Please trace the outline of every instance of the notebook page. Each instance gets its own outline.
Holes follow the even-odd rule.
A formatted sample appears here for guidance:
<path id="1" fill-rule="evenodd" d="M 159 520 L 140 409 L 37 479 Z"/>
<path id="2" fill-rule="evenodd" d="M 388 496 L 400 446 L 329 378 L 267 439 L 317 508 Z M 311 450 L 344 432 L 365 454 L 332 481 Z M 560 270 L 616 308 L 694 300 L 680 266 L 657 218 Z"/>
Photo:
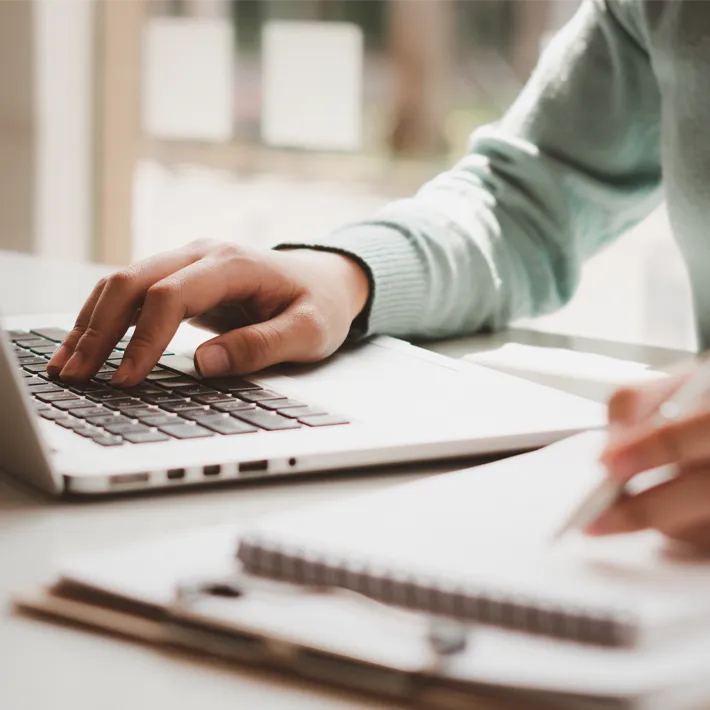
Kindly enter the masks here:
<path id="1" fill-rule="evenodd" d="M 598 461 L 605 434 L 597 432 L 574 437 L 542 450 L 484 466 L 435 477 L 350 501 L 266 520 L 253 531 L 247 531 L 250 541 L 288 553 L 324 556 L 337 567 L 367 567 L 386 576 L 413 578 L 444 586 L 453 585 L 491 595 L 615 613 L 628 609 L 636 619 L 653 619 L 664 623 L 668 616 L 694 614 L 710 609 L 710 565 L 669 554 L 662 539 L 652 532 L 597 540 L 576 535 L 558 545 L 551 544 L 552 535 L 604 472 Z"/>

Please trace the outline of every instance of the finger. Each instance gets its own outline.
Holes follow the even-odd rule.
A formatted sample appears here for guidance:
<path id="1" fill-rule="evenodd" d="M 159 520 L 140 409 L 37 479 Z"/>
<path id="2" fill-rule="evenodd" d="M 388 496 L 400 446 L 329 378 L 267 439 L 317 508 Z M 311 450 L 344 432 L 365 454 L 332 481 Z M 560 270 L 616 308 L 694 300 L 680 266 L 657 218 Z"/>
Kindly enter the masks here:
<path id="1" fill-rule="evenodd" d="M 73 328 L 50 359 L 47 365 L 47 373 L 52 376 L 57 377 L 72 355 L 79 340 L 88 326 L 91 316 L 100 297 L 105 287 L 106 279 L 101 279 L 95 286 L 90 295 L 82 307 Z"/>
<path id="2" fill-rule="evenodd" d="M 653 528 L 670 537 L 678 537 L 686 530 L 710 523 L 710 470 L 705 467 L 690 470 L 670 480 L 632 496 L 626 496 L 589 526 L 586 533 L 597 536 L 632 532 Z"/>
<path id="3" fill-rule="evenodd" d="M 689 373 L 682 374 L 657 380 L 639 387 L 624 387 L 618 390 L 611 398 L 608 405 L 608 418 L 610 427 L 619 428 L 634 425 L 653 415 L 665 400 L 669 398 L 689 377 Z"/>
<path id="4" fill-rule="evenodd" d="M 602 461 L 607 466 L 611 479 L 624 482 L 641 472 L 672 463 L 692 463 L 710 457 L 710 411 L 706 410 L 682 419 L 653 427 L 640 426 L 627 435 L 616 439 L 602 456 Z"/>
<path id="5" fill-rule="evenodd" d="M 203 377 L 214 377 L 229 374 L 246 374 L 258 371 L 282 362 L 316 362 L 333 353 L 339 344 L 329 341 L 327 327 L 306 304 L 297 304 L 269 321 L 235 330 L 206 342 L 197 350 L 195 358 L 197 368 Z"/>
<path id="6" fill-rule="evenodd" d="M 83 328 L 73 353 L 61 372 L 62 379 L 71 380 L 86 379 L 95 373 L 130 325 L 137 310 L 141 305 L 148 288 L 156 282 L 200 258 L 204 247 L 198 242 L 179 249 L 152 257 L 109 276 L 90 316 L 88 324 Z"/>
<path id="7" fill-rule="evenodd" d="M 710 552 L 710 520 L 700 525 L 684 529 L 678 533 L 671 536 L 674 540 L 690 545 L 694 548 L 701 550 L 705 553 Z"/>
<path id="8" fill-rule="evenodd" d="M 240 277 L 232 264 L 215 259 L 205 258 L 186 267 L 153 284 L 147 289 L 133 335 L 125 351 L 123 359 L 112 380 L 113 384 L 129 386 L 143 379 L 161 356 L 183 320 L 213 308 L 227 298 L 233 298 L 238 288 L 245 295 L 258 286 L 257 279 L 239 279 L 239 284 L 231 284 Z"/>

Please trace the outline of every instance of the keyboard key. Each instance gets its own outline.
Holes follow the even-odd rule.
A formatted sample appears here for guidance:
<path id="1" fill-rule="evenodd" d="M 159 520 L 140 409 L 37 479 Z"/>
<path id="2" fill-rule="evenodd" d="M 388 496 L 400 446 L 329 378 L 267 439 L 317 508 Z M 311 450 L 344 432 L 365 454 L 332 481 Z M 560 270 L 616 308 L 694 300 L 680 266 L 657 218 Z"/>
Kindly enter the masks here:
<path id="1" fill-rule="evenodd" d="M 104 385 L 93 382 L 84 382 L 80 383 L 72 383 L 69 387 L 71 390 L 82 394 L 91 392 L 102 391 L 109 391 Z"/>
<path id="2" fill-rule="evenodd" d="M 121 411 L 132 408 L 136 407 L 140 407 L 143 403 L 139 399 L 135 398 L 126 398 L 122 399 L 112 400 L 107 401 L 105 406 L 111 409 Z"/>
<path id="3" fill-rule="evenodd" d="M 226 392 L 236 392 L 252 390 L 261 390 L 262 388 L 239 377 L 224 377 L 220 378 L 207 378 L 202 381 L 204 385 Z"/>
<path id="4" fill-rule="evenodd" d="M 49 356 L 53 354 L 59 346 L 56 344 L 47 345 L 39 346 L 31 348 L 31 352 L 37 355 L 44 356 Z"/>
<path id="5" fill-rule="evenodd" d="M 44 361 L 40 364 L 23 365 L 23 369 L 30 373 L 37 374 L 46 372 L 46 365 L 47 361 Z"/>
<path id="6" fill-rule="evenodd" d="M 49 361 L 45 358 L 41 357 L 29 353 L 25 355 L 18 357 L 18 360 L 21 365 L 25 366 L 41 364 L 45 364 Z"/>
<path id="7" fill-rule="evenodd" d="M 121 414 L 132 419 L 138 419 L 142 417 L 159 415 L 163 412 L 157 409 L 153 409 L 147 406 L 133 406 L 129 407 L 119 409 Z"/>
<path id="8" fill-rule="evenodd" d="M 160 394 L 164 393 L 161 389 L 153 385 L 145 383 L 141 383 L 132 387 L 119 388 L 121 392 L 128 396 L 141 398 L 145 395 Z"/>
<path id="9" fill-rule="evenodd" d="M 291 408 L 301 408 L 305 406 L 302 402 L 297 401 L 284 398 L 285 399 L 272 400 L 264 401 L 259 403 L 259 406 L 270 411 L 276 411 L 285 410 Z"/>
<path id="10" fill-rule="evenodd" d="M 212 415 L 204 417 L 196 421 L 198 424 L 222 435 L 233 435 L 251 433 L 259 430 L 255 427 L 246 423 L 227 416 Z"/>
<path id="11" fill-rule="evenodd" d="M 39 413 L 42 418 L 52 421 L 66 417 L 66 414 L 57 410 L 51 409 L 47 409 L 39 412 Z"/>
<path id="12" fill-rule="evenodd" d="M 175 372 L 159 369 L 155 371 L 148 374 L 145 379 L 146 381 L 153 382 L 177 379 L 178 377 Z"/>
<path id="13" fill-rule="evenodd" d="M 34 336 L 30 339 L 22 339 L 22 347 L 29 348 L 37 347 L 45 345 L 50 345 L 53 343 L 46 339 Z"/>
<path id="14" fill-rule="evenodd" d="M 279 411 L 279 413 L 286 417 L 296 419 L 309 416 L 318 416 L 328 414 L 326 412 L 314 407 L 304 406 L 297 408 L 290 408 Z"/>
<path id="15" fill-rule="evenodd" d="M 92 378 L 94 382 L 103 383 L 109 382 L 113 377 L 115 370 L 111 370 L 107 371 L 100 371 Z"/>
<path id="16" fill-rule="evenodd" d="M 80 420 L 76 419 L 66 418 L 54 419 L 55 423 L 64 428 L 68 429 L 72 429 L 81 428 L 85 426 L 84 422 Z"/>
<path id="17" fill-rule="evenodd" d="M 218 402 L 211 405 L 211 408 L 220 412 L 248 411 L 256 409 L 256 405 L 235 399 L 228 401 Z"/>
<path id="18" fill-rule="evenodd" d="M 149 404 L 160 405 L 171 402 L 181 402 L 186 401 L 184 397 L 168 392 L 164 392 L 158 395 L 148 395 L 141 398 L 143 402 L 145 402 Z"/>
<path id="19" fill-rule="evenodd" d="M 151 416 L 140 417 L 139 420 L 145 425 L 153 427 L 160 427 L 181 422 L 175 415 L 163 414 L 155 414 Z"/>
<path id="20" fill-rule="evenodd" d="M 213 432 L 197 425 L 183 423 L 159 427 L 161 431 L 177 439 L 187 439 L 204 438 L 213 436 Z"/>
<path id="21" fill-rule="evenodd" d="M 45 381 L 39 380 L 43 383 L 40 385 L 30 386 L 30 394 L 34 395 L 55 392 L 66 391 L 61 388 Z"/>
<path id="22" fill-rule="evenodd" d="M 350 422 L 345 418 L 335 415 L 321 415 L 317 416 L 300 417 L 298 421 L 311 427 L 315 427 L 332 426 L 349 424 Z"/>
<path id="23" fill-rule="evenodd" d="M 88 406 L 83 408 L 72 409 L 69 413 L 73 416 L 82 419 L 88 419 L 96 417 L 113 416 L 111 412 L 103 407 Z M 90 402 L 85 404 L 91 404 Z"/>
<path id="24" fill-rule="evenodd" d="M 68 331 L 55 327 L 46 327 L 44 328 L 36 328 L 31 331 L 33 335 L 58 343 L 62 342 L 68 336 Z"/>
<path id="25" fill-rule="evenodd" d="M 130 432 L 123 434 L 123 438 L 127 441 L 134 444 L 151 443 L 158 443 L 172 440 L 169 436 L 161 432 L 153 431 L 147 430 L 149 431 L 132 433 Z"/>
<path id="26" fill-rule="evenodd" d="M 69 410 L 87 408 L 91 403 L 85 400 L 81 399 L 76 400 L 58 401 L 53 402 L 53 406 L 58 409 L 63 411 L 67 411 Z"/>
<path id="27" fill-rule="evenodd" d="M 205 394 L 198 396 L 194 396 L 192 399 L 203 404 L 211 404 L 215 403 L 235 401 L 230 394 L 217 392 L 212 394 Z"/>
<path id="28" fill-rule="evenodd" d="M 199 384 L 193 384 L 188 386 L 183 386 L 176 390 L 177 393 L 190 397 L 201 395 L 219 394 L 216 390 Z"/>
<path id="29" fill-rule="evenodd" d="M 103 389 L 97 391 L 87 392 L 87 398 L 97 402 L 107 402 L 125 399 L 125 395 L 121 392 L 116 390 Z"/>
<path id="30" fill-rule="evenodd" d="M 87 438 L 93 438 L 97 436 L 101 435 L 101 432 L 93 428 L 85 426 L 80 427 L 76 427 L 73 429 L 74 433 Z"/>
<path id="31" fill-rule="evenodd" d="M 37 399 L 44 402 L 72 401 L 74 400 L 79 401 L 80 399 L 77 395 L 67 391 L 58 391 L 60 392 L 38 393 L 36 396 Z"/>
<path id="32" fill-rule="evenodd" d="M 171 389 L 177 390 L 182 387 L 193 386 L 197 383 L 193 380 L 175 373 L 170 373 L 170 377 L 161 379 L 156 381 L 156 385 L 164 390 L 166 389 L 170 390 Z"/>
<path id="33" fill-rule="evenodd" d="M 231 416 L 266 430 L 271 431 L 300 428 L 300 424 L 296 421 L 283 417 L 279 415 L 261 410 L 255 410 L 251 412 L 232 412 Z"/>
<path id="34" fill-rule="evenodd" d="M 239 392 L 238 395 L 240 399 L 249 402 L 260 402 L 269 400 L 284 399 L 284 396 L 270 390 L 259 390 L 261 391 L 245 392 Z"/>
<path id="35" fill-rule="evenodd" d="M 8 331 L 8 336 L 12 342 L 18 342 L 26 340 L 31 340 L 36 338 L 35 335 L 26 331 L 16 330 Z"/>
<path id="36" fill-rule="evenodd" d="M 110 447 L 123 445 L 124 441 L 119 437 L 106 435 L 102 436 L 93 437 L 92 440 L 93 442 L 102 446 Z"/>
<path id="37" fill-rule="evenodd" d="M 207 408 L 201 408 L 199 409 L 187 410 L 179 412 L 178 415 L 180 418 L 185 419 L 189 421 L 195 421 L 203 417 L 208 416 L 223 416 L 222 414 L 213 411 Z"/>
<path id="38" fill-rule="evenodd" d="M 150 431 L 150 429 L 143 425 L 130 422 L 120 422 L 116 423 L 109 423 L 104 425 L 103 429 L 111 434 L 122 435 L 132 433 L 136 434 L 141 433 L 146 433 Z"/>
<path id="39" fill-rule="evenodd" d="M 86 421 L 92 425 L 102 427 L 107 424 L 123 422 L 131 421 L 116 415 L 100 415 L 102 416 L 90 417 L 86 418 Z"/>
<path id="40" fill-rule="evenodd" d="M 160 404 L 161 409 L 169 412 L 176 413 L 184 412 L 192 410 L 198 410 L 207 411 L 206 407 L 197 403 L 188 400 L 184 400 L 180 402 L 169 402 Z"/>
<path id="41" fill-rule="evenodd" d="M 106 359 L 106 361 L 118 361 L 123 360 L 124 352 L 120 350 L 114 349 L 109 355 Z"/>

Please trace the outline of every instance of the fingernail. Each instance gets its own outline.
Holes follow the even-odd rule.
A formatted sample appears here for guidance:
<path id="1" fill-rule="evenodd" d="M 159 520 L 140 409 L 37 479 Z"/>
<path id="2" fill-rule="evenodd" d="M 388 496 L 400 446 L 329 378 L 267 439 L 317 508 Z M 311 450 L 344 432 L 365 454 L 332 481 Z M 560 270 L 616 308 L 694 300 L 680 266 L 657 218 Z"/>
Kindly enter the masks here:
<path id="1" fill-rule="evenodd" d="M 47 365 L 47 370 L 56 374 L 65 366 L 71 354 L 68 347 L 66 345 L 62 344 L 53 354 Z"/>
<path id="2" fill-rule="evenodd" d="M 230 369 L 230 362 L 226 351 L 221 345 L 213 344 L 198 349 L 196 356 L 196 364 L 201 376 L 206 377 L 221 376 L 229 373 Z"/>
<path id="3" fill-rule="evenodd" d="M 76 350 L 62 369 L 60 374 L 62 378 L 70 378 L 76 375 L 77 371 L 83 366 L 84 359 L 81 353 Z"/>
<path id="4" fill-rule="evenodd" d="M 111 384 L 120 386 L 126 383 L 130 376 L 133 366 L 132 359 L 124 358 L 121 363 L 121 364 L 112 377 Z"/>

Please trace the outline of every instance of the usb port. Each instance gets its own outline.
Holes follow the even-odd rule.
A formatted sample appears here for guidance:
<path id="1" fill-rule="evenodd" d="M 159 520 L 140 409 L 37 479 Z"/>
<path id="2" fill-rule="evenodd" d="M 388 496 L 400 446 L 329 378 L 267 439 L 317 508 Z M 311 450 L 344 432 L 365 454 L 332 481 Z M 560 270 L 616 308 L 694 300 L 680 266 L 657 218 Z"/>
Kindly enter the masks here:
<path id="1" fill-rule="evenodd" d="M 244 462 L 239 464 L 238 470 L 241 473 L 264 472 L 268 470 L 268 460 L 260 460 L 258 461 Z"/>
<path id="2" fill-rule="evenodd" d="M 203 468 L 203 476 L 213 476 L 221 474 L 221 465 L 208 465 Z"/>
<path id="3" fill-rule="evenodd" d="M 168 470 L 167 475 L 168 480 L 177 480 L 185 478 L 186 472 L 184 468 L 177 468 Z"/>
<path id="4" fill-rule="evenodd" d="M 131 474 L 123 474 L 113 475 L 108 478 L 111 485 L 125 485 L 141 483 L 147 483 L 149 480 L 149 473 L 135 473 Z"/>

